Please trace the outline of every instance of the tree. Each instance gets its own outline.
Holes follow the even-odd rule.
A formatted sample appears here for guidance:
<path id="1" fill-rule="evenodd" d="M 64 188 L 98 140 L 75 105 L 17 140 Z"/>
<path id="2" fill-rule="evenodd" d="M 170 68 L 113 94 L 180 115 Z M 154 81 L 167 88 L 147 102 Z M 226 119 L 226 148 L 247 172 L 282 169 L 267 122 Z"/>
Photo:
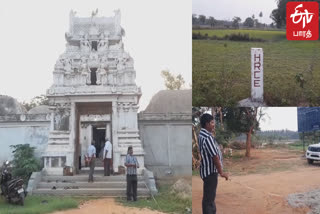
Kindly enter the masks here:
<path id="1" fill-rule="evenodd" d="M 277 28 L 281 28 L 283 21 L 281 17 L 280 13 L 278 9 L 274 9 L 271 14 L 270 17 L 274 22 L 275 23 Z"/>
<path id="2" fill-rule="evenodd" d="M 259 17 L 262 18 L 263 16 L 262 10 L 259 14 Z"/>
<path id="3" fill-rule="evenodd" d="M 254 21 L 251 17 L 247 17 L 249 18 L 246 18 L 245 23 L 244 21 L 243 25 L 249 27 L 253 27 L 254 25 Z"/>
<path id="4" fill-rule="evenodd" d="M 167 70 L 163 70 L 161 73 L 162 77 L 164 78 L 165 82 L 166 89 L 173 90 L 179 90 L 184 86 L 185 82 L 181 74 L 175 76 L 172 74 Z"/>
<path id="5" fill-rule="evenodd" d="M 196 14 L 192 14 L 192 25 L 198 24 L 197 23 L 197 15 Z"/>
<path id="6" fill-rule="evenodd" d="M 199 15 L 199 20 L 200 24 L 203 24 L 204 25 L 206 21 L 206 16 L 202 15 Z"/>
<path id="7" fill-rule="evenodd" d="M 241 21 L 241 19 L 242 18 L 238 17 L 235 16 L 232 20 L 232 26 L 237 29 L 239 28 L 239 25 Z"/>
<path id="8" fill-rule="evenodd" d="M 262 23 L 262 19 L 263 15 L 262 10 L 259 14 L 261 24 L 258 25 L 261 25 Z M 257 22 L 257 24 L 258 24 L 258 23 Z"/>
<path id="9" fill-rule="evenodd" d="M 286 24 L 286 4 L 290 1 L 295 1 L 293 2 L 300 1 L 304 1 L 308 2 L 311 1 L 315 1 L 315 0 L 277 0 L 277 9 L 274 9 L 271 14 L 270 17 L 274 22 L 276 24 L 277 28 L 284 27 Z M 320 0 L 316 0 L 317 3 L 318 2 L 320 5 Z M 320 11 L 320 6 L 319 8 L 319 13 Z M 320 21 L 319 23 L 320 26 Z M 320 20 L 320 16 L 319 19 Z"/>
<path id="10" fill-rule="evenodd" d="M 235 108 L 227 108 L 225 112 L 225 118 L 226 124 L 229 130 L 236 133 L 242 133 L 246 134 L 246 157 L 250 157 L 251 141 L 252 134 L 257 130 L 259 130 L 259 122 L 261 118 L 264 114 L 262 112 L 262 108 L 258 109 L 257 107 L 239 107 Z"/>
<path id="11" fill-rule="evenodd" d="M 45 97 L 47 96 L 43 94 L 38 96 L 37 96 L 33 98 L 32 98 L 30 102 L 23 102 L 22 104 L 26 109 L 28 111 L 33 108 L 37 106 L 44 105 L 49 105 L 49 101 L 47 97 Z"/>
<path id="12" fill-rule="evenodd" d="M 212 28 L 215 24 L 215 20 L 214 17 L 211 17 L 210 15 L 209 19 L 209 23 Z"/>

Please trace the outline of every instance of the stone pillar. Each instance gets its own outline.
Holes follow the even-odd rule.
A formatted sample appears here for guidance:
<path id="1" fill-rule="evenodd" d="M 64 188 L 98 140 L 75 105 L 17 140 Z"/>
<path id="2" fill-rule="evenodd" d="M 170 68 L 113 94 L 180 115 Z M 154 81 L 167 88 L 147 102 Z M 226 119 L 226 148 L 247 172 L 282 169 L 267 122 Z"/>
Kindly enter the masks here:
<path id="1" fill-rule="evenodd" d="M 112 140 L 111 137 L 110 127 L 110 123 L 108 122 L 106 125 L 106 138 L 107 138 L 111 141 Z"/>
<path id="2" fill-rule="evenodd" d="M 118 104 L 117 101 L 113 101 L 112 104 L 112 135 L 113 153 L 113 166 L 114 172 L 118 173 L 118 166 L 120 165 L 120 161 L 121 151 L 118 145 L 118 132 L 117 134 L 118 128 L 118 113 L 117 108 Z"/>
<path id="3" fill-rule="evenodd" d="M 54 124 L 55 112 L 55 108 L 54 107 L 50 107 L 51 112 L 50 125 L 50 131 L 54 131 Z"/>
<path id="4" fill-rule="evenodd" d="M 263 102 L 263 49 L 261 48 L 251 48 L 251 97 L 252 101 L 257 102 Z"/>
<path id="5" fill-rule="evenodd" d="M 74 102 L 72 102 L 71 105 L 70 115 L 69 120 L 70 134 L 69 141 L 69 145 L 70 151 L 73 151 L 73 153 L 70 152 L 67 156 L 66 159 L 66 165 L 69 166 L 73 166 L 75 170 L 74 161 L 74 153 L 76 152 L 78 152 L 74 150 L 78 148 L 76 147 L 75 146 L 75 141 L 76 125 L 76 106 Z"/>
<path id="6" fill-rule="evenodd" d="M 138 130 L 138 112 L 137 114 L 139 106 L 137 105 L 133 105 L 132 107 L 133 119 L 132 117 L 133 123 L 133 129 Z"/>

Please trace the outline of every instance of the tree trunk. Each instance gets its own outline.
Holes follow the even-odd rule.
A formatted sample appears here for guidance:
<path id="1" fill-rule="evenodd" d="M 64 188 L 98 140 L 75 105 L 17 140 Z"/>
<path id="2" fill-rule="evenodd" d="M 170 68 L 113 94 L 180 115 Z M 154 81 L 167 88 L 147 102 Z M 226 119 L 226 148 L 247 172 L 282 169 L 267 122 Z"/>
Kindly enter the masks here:
<path id="1" fill-rule="evenodd" d="M 246 133 L 247 137 L 246 142 L 246 157 L 250 157 L 251 155 L 250 156 L 251 143 L 251 139 L 253 127 L 252 129 L 251 127 L 248 133 Z"/>
<path id="2" fill-rule="evenodd" d="M 194 126 L 192 126 L 192 136 L 193 140 L 192 145 L 193 143 L 192 148 L 192 169 L 198 169 L 200 165 L 201 158 L 200 153 L 198 149 L 199 148 L 196 132 Z M 197 151 L 195 154 L 194 150 L 194 147 L 198 148 L 195 150 Z"/>
<path id="3" fill-rule="evenodd" d="M 215 122 L 216 111 L 216 107 L 212 107 L 211 109 L 211 113 L 214 119 Z M 212 132 L 212 134 L 215 138 L 216 135 L 215 126 Z"/>
<path id="4" fill-rule="evenodd" d="M 223 117 L 222 111 L 222 107 L 218 107 L 218 110 L 220 118 L 220 125 L 222 130 L 224 130 Z"/>

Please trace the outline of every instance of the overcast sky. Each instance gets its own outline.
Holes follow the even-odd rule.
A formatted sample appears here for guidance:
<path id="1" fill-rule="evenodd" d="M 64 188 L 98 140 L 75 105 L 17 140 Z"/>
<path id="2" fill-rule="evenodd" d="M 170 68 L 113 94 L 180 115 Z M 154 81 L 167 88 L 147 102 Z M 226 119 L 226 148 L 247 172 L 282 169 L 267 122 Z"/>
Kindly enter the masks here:
<path id="1" fill-rule="evenodd" d="M 0 2 L 0 24 L 1 28 L 0 39 L 1 43 L 0 52 L 0 94 L 12 96 L 20 101 L 29 100 L 37 95 L 44 94 L 53 82 L 53 71 L 56 60 L 65 50 L 65 33 L 69 28 L 69 13 L 71 9 L 77 11 L 77 16 L 91 16 L 91 12 L 97 8 L 99 9 L 98 16 L 114 16 L 113 10 L 121 9 L 121 25 L 127 33 L 123 39 L 125 50 L 129 52 L 135 61 L 136 79 L 137 85 L 142 87 L 142 97 L 140 101 L 140 110 L 145 108 L 154 94 L 160 90 L 165 88 L 163 80 L 160 74 L 161 70 L 168 69 L 175 74 L 182 74 L 189 88 L 191 83 L 191 35 L 191 21 L 192 5 L 191 0 L 158 0 L 154 1 L 146 0 L 133 1 L 129 0 L 67 0 L 46 1 L 42 0 L 13 0 Z"/>
<path id="2" fill-rule="evenodd" d="M 267 108 L 263 108 L 263 112 L 267 114 L 261 122 L 260 127 L 262 131 L 269 130 L 280 130 L 287 129 L 292 131 L 296 131 L 298 130 L 297 113 L 297 107 L 269 107 Z"/>
<path id="3" fill-rule="evenodd" d="M 233 16 L 238 16 L 242 19 L 242 23 L 247 17 L 251 17 L 253 13 L 257 19 L 261 22 L 259 14 L 262 10 L 263 15 L 262 20 L 263 23 L 271 24 L 272 20 L 269 17 L 273 9 L 277 9 L 277 5 L 275 0 L 192 0 L 192 13 L 199 15 L 211 16 L 216 19 L 223 20 L 232 20 Z"/>

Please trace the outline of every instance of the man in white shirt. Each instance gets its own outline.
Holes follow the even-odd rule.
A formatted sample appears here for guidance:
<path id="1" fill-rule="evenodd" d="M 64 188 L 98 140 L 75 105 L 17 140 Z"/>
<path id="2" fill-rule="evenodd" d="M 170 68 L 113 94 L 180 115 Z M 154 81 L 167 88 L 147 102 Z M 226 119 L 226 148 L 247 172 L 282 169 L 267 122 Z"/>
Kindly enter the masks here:
<path id="1" fill-rule="evenodd" d="M 89 164 L 90 170 L 89 174 L 89 178 L 88 182 L 93 182 L 93 176 L 95 164 L 96 153 L 96 149 L 94 145 L 95 143 L 95 142 L 93 139 L 92 142 L 90 146 L 88 148 L 88 152 Z"/>
<path id="2" fill-rule="evenodd" d="M 104 148 L 103 156 L 104 164 L 104 176 L 110 176 L 110 169 L 112 157 L 112 145 L 108 138 L 106 138 L 106 142 Z"/>

